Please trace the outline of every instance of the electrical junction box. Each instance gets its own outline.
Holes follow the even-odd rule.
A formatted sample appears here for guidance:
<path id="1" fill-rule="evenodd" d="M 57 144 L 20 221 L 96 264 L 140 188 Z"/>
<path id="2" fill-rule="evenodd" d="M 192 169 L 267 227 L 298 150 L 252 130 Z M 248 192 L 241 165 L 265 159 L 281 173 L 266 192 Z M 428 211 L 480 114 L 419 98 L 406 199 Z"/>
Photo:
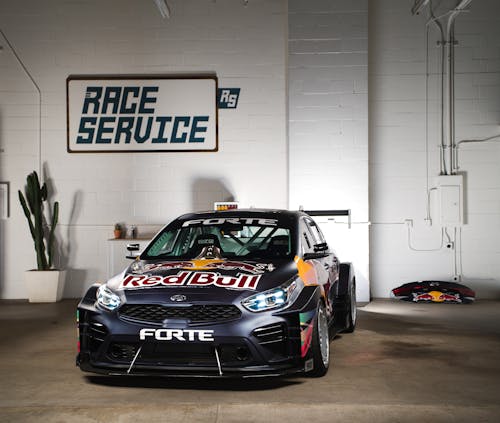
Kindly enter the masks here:
<path id="1" fill-rule="evenodd" d="M 436 187 L 439 193 L 440 211 L 440 222 L 442 227 L 451 227 L 462 226 L 464 223 L 464 205 L 463 182 L 463 175 L 443 175 L 436 178 Z"/>

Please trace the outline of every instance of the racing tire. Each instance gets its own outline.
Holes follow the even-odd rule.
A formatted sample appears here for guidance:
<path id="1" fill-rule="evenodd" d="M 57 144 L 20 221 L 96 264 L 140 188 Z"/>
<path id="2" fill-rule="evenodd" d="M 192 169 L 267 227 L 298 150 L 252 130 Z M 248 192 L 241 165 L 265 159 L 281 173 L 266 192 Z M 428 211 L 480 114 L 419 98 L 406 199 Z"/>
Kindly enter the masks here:
<path id="1" fill-rule="evenodd" d="M 328 371 L 330 360 L 330 341 L 328 319 L 327 320 L 326 310 L 322 302 L 318 307 L 317 313 L 313 330 L 313 336 L 311 345 L 312 349 L 313 369 L 307 375 L 311 377 L 323 377 Z"/>
<path id="2" fill-rule="evenodd" d="M 345 328 L 342 332 L 349 333 L 353 333 L 356 327 L 357 317 L 356 294 L 356 289 L 354 281 L 350 284 L 348 296 L 347 294 L 345 307 L 346 307 L 346 320 Z"/>

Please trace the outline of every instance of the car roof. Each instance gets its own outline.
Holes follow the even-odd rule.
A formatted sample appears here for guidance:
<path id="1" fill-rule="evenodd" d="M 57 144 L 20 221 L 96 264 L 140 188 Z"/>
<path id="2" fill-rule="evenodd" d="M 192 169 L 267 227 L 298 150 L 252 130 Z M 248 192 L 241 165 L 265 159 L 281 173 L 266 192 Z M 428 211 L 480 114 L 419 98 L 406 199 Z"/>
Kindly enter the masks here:
<path id="1" fill-rule="evenodd" d="M 220 211 L 205 211 L 185 214 L 177 218 L 176 220 L 198 219 L 224 217 L 238 217 L 243 216 L 247 217 L 252 215 L 264 218 L 277 218 L 281 217 L 291 219 L 297 219 L 303 216 L 307 216 L 306 214 L 300 211 L 293 211 L 281 209 L 260 209 L 252 208 L 250 209 L 236 209 Z"/>

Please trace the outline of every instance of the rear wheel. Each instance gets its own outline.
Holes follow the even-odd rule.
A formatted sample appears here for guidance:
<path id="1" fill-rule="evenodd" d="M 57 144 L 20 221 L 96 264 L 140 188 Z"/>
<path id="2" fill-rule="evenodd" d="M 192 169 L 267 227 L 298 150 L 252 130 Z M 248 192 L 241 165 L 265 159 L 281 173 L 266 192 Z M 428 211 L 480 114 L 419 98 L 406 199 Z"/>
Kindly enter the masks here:
<path id="1" fill-rule="evenodd" d="M 348 294 L 346 300 L 346 326 L 344 332 L 350 333 L 354 332 L 356 325 L 357 317 L 356 294 L 356 289 L 354 281 L 350 285 Z"/>
<path id="2" fill-rule="evenodd" d="M 307 374 L 313 377 L 320 377 L 325 375 L 328 371 L 330 359 L 329 357 L 330 353 L 330 343 L 328 321 L 325 308 L 321 303 L 318 308 L 315 324 L 313 330 L 312 348 L 313 364 L 314 362 L 313 370 Z"/>

